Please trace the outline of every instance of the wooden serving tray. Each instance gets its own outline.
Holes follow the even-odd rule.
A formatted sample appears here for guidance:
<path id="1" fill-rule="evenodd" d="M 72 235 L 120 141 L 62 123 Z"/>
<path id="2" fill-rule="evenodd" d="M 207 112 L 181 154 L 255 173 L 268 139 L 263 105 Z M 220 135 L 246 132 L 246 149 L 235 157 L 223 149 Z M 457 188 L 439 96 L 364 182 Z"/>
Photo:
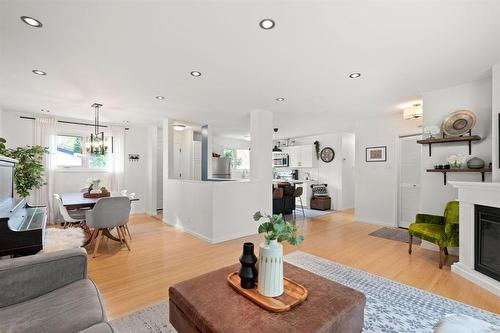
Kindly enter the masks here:
<path id="1" fill-rule="evenodd" d="M 104 192 L 102 193 L 83 193 L 83 197 L 86 198 L 95 198 L 110 197 L 110 192 Z"/>
<path id="2" fill-rule="evenodd" d="M 295 306 L 305 301 L 308 295 L 307 289 L 301 285 L 285 277 L 284 280 L 284 292 L 281 296 L 275 297 L 267 297 L 260 294 L 257 289 L 257 285 L 251 289 L 243 289 L 240 285 L 240 278 L 237 271 L 228 275 L 227 280 L 231 287 L 246 297 L 253 302 L 265 309 L 272 312 L 276 312 L 276 313 L 289 311 Z"/>

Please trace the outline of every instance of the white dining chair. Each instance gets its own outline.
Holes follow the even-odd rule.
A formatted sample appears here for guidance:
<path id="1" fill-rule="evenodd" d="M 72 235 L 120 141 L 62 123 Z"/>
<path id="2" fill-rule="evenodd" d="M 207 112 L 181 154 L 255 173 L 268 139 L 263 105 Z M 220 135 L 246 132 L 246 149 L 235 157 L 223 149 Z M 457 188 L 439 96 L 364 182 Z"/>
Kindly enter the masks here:
<path id="1" fill-rule="evenodd" d="M 98 199 L 93 209 L 86 211 L 86 221 L 89 228 L 94 228 L 92 235 L 91 242 L 95 240 L 93 255 L 94 258 L 97 254 L 97 253 L 101 239 L 104 237 L 105 233 L 114 228 L 116 228 L 118 237 L 120 242 L 125 244 L 130 252 L 130 245 L 125 236 L 126 229 L 125 227 L 128 222 L 131 206 L 130 200 L 126 197 L 110 197 Z"/>
<path id="2" fill-rule="evenodd" d="M 135 197 L 135 193 L 133 193 L 127 194 L 128 190 L 126 189 L 122 190 L 121 189 L 120 194 L 123 196 L 125 196 L 131 199 Z M 125 232 L 128 236 L 131 241 L 132 239 L 132 238 L 127 224 L 124 225 Z"/>
<path id="3" fill-rule="evenodd" d="M 85 223 L 85 217 L 84 213 L 80 213 L 74 212 L 70 216 L 70 214 L 64 205 L 61 198 L 58 194 L 54 194 L 54 200 L 57 206 L 59 212 L 64 221 L 63 228 L 67 228 L 69 225 L 74 224 L 72 225 L 77 224 L 83 227 Z"/>

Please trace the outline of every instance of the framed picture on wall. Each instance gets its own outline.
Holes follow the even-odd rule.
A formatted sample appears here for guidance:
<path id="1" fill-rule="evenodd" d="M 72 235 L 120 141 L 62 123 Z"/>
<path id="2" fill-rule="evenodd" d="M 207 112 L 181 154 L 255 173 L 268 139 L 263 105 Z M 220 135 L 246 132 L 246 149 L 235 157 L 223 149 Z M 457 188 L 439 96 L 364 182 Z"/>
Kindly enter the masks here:
<path id="1" fill-rule="evenodd" d="M 365 159 L 366 157 L 366 162 L 385 162 L 387 161 L 387 157 L 386 153 L 387 151 L 387 147 L 385 146 L 379 146 L 375 147 L 368 147 L 366 148 L 366 152 Z"/>

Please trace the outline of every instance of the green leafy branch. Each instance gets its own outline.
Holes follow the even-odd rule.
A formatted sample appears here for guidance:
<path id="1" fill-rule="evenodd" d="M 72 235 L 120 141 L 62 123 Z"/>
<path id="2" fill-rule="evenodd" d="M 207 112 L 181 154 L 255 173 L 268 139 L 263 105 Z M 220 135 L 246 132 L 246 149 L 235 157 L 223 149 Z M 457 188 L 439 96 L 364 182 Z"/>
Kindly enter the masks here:
<path id="1" fill-rule="evenodd" d="M 268 220 L 259 225 L 258 233 L 265 233 L 265 239 L 268 241 L 272 240 L 276 240 L 279 242 L 287 242 L 292 245 L 298 245 L 302 243 L 305 238 L 301 235 L 297 235 L 298 227 L 285 220 L 281 214 L 277 215 L 264 215 L 259 211 L 254 214 L 253 219 L 257 222 L 264 218 Z"/>
<path id="2" fill-rule="evenodd" d="M 30 190 L 37 189 L 46 184 L 43 176 L 44 168 L 43 159 L 45 154 L 48 153 L 48 148 L 40 146 L 27 146 L 25 147 L 19 147 L 15 149 L 5 149 L 2 153 L 6 156 L 17 160 L 18 162 L 14 171 L 14 178 L 16 191 L 20 197 L 28 197 Z"/>

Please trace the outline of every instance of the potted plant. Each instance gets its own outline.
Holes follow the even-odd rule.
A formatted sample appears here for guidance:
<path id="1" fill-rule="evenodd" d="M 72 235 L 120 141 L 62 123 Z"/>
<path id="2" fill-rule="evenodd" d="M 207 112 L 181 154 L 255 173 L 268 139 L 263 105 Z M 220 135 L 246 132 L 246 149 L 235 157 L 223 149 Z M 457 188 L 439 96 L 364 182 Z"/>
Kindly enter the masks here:
<path id="1" fill-rule="evenodd" d="M 4 149 L 3 154 L 8 157 L 18 160 L 14 172 L 14 179 L 16 191 L 19 196 L 23 198 L 29 196 L 31 190 L 39 188 L 46 184 L 43 176 L 44 168 L 43 159 L 45 154 L 48 153 L 48 148 L 36 145 L 38 146 L 32 146 L 18 147 L 15 149 Z"/>
<path id="2" fill-rule="evenodd" d="M 269 297 L 277 297 L 283 293 L 283 249 L 282 242 L 287 242 L 292 245 L 299 245 L 304 240 L 303 236 L 297 234 L 297 226 L 284 220 L 282 214 L 276 215 L 263 215 L 260 211 L 255 213 L 253 217 L 255 221 L 259 221 L 264 218 L 266 220 L 258 227 L 258 233 L 265 233 L 265 242 L 260 244 L 259 250 L 258 269 L 259 274 L 258 279 L 258 291 L 263 295 Z"/>

